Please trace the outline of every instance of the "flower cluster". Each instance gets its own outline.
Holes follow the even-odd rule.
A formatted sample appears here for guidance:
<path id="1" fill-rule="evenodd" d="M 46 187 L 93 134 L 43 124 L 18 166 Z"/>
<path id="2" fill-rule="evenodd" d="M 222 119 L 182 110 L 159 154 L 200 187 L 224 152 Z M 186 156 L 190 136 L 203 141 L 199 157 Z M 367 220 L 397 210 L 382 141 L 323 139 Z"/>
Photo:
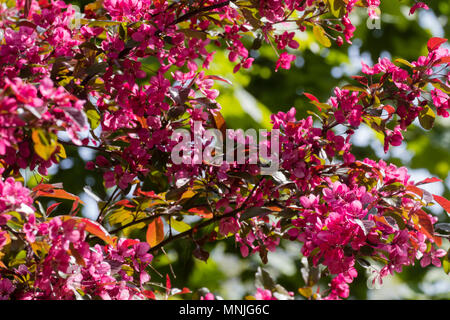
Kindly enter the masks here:
<path id="1" fill-rule="evenodd" d="M 120 238 L 115 245 L 102 246 L 98 245 L 91 247 L 86 239 L 85 224 L 73 219 L 63 219 L 56 217 L 47 222 L 39 223 L 32 213 L 22 228 L 29 243 L 41 249 L 35 253 L 40 255 L 41 261 L 36 267 L 33 287 L 18 293 L 16 298 L 25 300 L 34 299 L 73 299 L 77 297 L 125 300 L 146 298 L 143 294 L 143 286 L 151 279 L 145 269 L 154 257 L 148 253 L 149 245 L 136 240 Z M 25 277 L 33 272 L 25 265 L 20 265 L 19 270 Z M 139 287 L 135 287 L 135 282 Z"/>

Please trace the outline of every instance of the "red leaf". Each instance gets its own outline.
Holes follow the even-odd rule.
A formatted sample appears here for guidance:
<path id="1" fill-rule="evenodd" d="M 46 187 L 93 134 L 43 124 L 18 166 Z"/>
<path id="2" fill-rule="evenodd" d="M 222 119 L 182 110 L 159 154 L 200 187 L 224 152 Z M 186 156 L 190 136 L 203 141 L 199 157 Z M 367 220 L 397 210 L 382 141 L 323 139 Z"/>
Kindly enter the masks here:
<path id="1" fill-rule="evenodd" d="M 319 102 L 318 98 L 317 98 L 313 95 L 308 93 L 304 93 L 304 95 L 312 101 L 314 101 Z"/>
<path id="2" fill-rule="evenodd" d="M 418 185 L 431 183 L 438 182 L 442 182 L 442 180 L 438 178 L 434 177 L 430 178 L 428 178 L 416 183 L 415 185 Z"/>
<path id="3" fill-rule="evenodd" d="M 450 201 L 443 197 L 437 195 L 433 195 L 435 201 L 441 205 L 443 209 L 447 212 L 448 215 L 450 215 Z"/>
<path id="4" fill-rule="evenodd" d="M 59 204 L 61 204 L 61 202 L 56 202 L 58 203 L 55 203 L 49 206 L 46 211 L 46 214 L 49 215 L 54 211 Z"/>
<path id="5" fill-rule="evenodd" d="M 212 218 L 213 216 L 213 215 L 210 210 L 206 207 L 198 207 L 196 208 L 192 208 L 188 210 L 188 212 L 196 214 L 203 218 Z"/>
<path id="6" fill-rule="evenodd" d="M 49 184 L 45 184 L 41 183 L 32 188 L 33 191 L 38 191 L 40 190 L 45 191 L 49 191 L 55 189 L 62 189 L 63 187 L 62 183 Z"/>
<path id="7" fill-rule="evenodd" d="M 364 85 L 367 85 L 368 83 L 368 81 L 366 77 L 362 76 L 352 76 L 352 78 L 356 80 L 360 83 Z"/>
<path id="8" fill-rule="evenodd" d="M 125 241 L 124 239 L 123 245 L 127 247 L 130 247 L 134 245 L 135 244 L 140 243 L 140 241 L 132 239 L 126 239 Z"/>
<path id="9" fill-rule="evenodd" d="M 168 274 L 166 274 L 166 293 L 167 295 L 170 294 L 171 287 L 171 283 L 170 278 Z"/>
<path id="10" fill-rule="evenodd" d="M 428 50 L 430 52 L 440 47 L 440 45 L 446 42 L 447 40 L 447 39 L 435 37 L 434 37 L 430 39 L 429 40 L 427 44 Z"/>
<path id="11" fill-rule="evenodd" d="M 410 191 L 420 196 L 421 197 L 423 197 L 423 190 L 413 185 L 408 185 L 407 187 L 406 185 L 406 190 Z"/>
<path id="12" fill-rule="evenodd" d="M 156 199 L 162 199 L 162 197 L 157 194 L 153 191 L 144 191 L 139 188 L 137 188 L 135 194 L 144 196 L 149 198 Z"/>
<path id="13" fill-rule="evenodd" d="M 180 293 L 177 294 L 182 294 L 191 293 L 191 290 L 188 288 L 184 287 Z"/>
<path id="14" fill-rule="evenodd" d="M 79 201 L 79 203 L 84 204 L 84 202 L 80 200 L 80 198 L 79 197 L 65 191 L 66 190 L 58 189 L 49 189 L 47 190 L 38 190 L 36 193 L 36 197 L 46 197 L 64 199 L 70 200 Z"/>
<path id="15" fill-rule="evenodd" d="M 203 77 L 206 79 L 211 79 L 225 82 L 231 85 L 233 83 L 230 80 L 223 78 L 219 76 L 213 75 L 207 75 Z"/>
<path id="16" fill-rule="evenodd" d="M 435 242 L 438 246 L 442 246 L 442 239 L 439 237 L 435 237 L 434 235 L 434 231 L 433 224 L 430 218 L 426 212 L 420 209 L 415 213 L 417 216 L 419 220 L 418 225 L 415 225 L 416 229 L 421 232 L 427 237 Z"/>
<path id="17" fill-rule="evenodd" d="M 382 108 L 387 111 L 390 117 L 396 110 L 395 109 L 395 108 L 389 105 L 386 105 Z"/>
<path id="18" fill-rule="evenodd" d="M 215 128 L 219 130 L 222 134 L 224 141 L 226 140 L 226 125 L 225 120 L 222 114 L 218 111 L 210 110 L 212 117 L 213 115 L 214 124 Z"/>
<path id="19" fill-rule="evenodd" d="M 155 295 L 152 291 L 148 290 L 144 290 L 141 292 L 145 295 L 144 296 L 150 299 L 154 299 L 153 300 L 155 299 Z"/>
<path id="20" fill-rule="evenodd" d="M 114 246 L 115 242 L 114 237 L 113 237 L 98 223 L 94 221 L 87 218 L 80 218 L 82 222 L 86 224 L 86 231 L 87 231 L 103 240 L 107 243 Z"/>
<path id="21" fill-rule="evenodd" d="M 85 224 L 85 230 L 101 239 L 110 245 L 115 245 L 116 241 L 116 237 L 112 237 L 100 224 L 95 221 L 91 220 L 87 218 L 74 217 L 70 216 L 58 216 L 62 221 L 66 221 L 71 220 L 75 221 L 76 223 L 80 223 L 80 222 Z"/>
<path id="22" fill-rule="evenodd" d="M 444 57 L 443 57 L 437 60 L 434 64 L 435 65 L 437 65 L 445 63 L 450 63 L 450 56 L 446 56 Z"/>
<path id="23" fill-rule="evenodd" d="M 162 219 L 159 217 L 155 219 L 148 225 L 146 236 L 146 240 L 148 244 L 152 247 L 154 247 L 160 243 L 164 238 L 164 227 Z"/>
<path id="24" fill-rule="evenodd" d="M 79 210 L 77 210 L 79 202 L 80 201 L 78 197 L 73 203 L 71 210 L 71 214 L 72 216 L 76 216 Z"/>
<path id="25" fill-rule="evenodd" d="M 127 199 L 122 199 L 124 200 L 121 200 L 115 203 L 116 206 L 122 206 L 130 208 L 134 208 L 135 206 L 129 203 L 131 202 Z"/>

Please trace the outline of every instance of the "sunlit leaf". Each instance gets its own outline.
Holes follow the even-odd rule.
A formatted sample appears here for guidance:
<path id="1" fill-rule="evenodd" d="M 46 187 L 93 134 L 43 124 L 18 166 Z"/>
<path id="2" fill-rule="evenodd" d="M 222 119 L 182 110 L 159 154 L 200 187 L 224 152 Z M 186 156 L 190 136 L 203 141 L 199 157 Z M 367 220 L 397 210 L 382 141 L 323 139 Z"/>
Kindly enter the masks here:
<path id="1" fill-rule="evenodd" d="M 154 247 L 164 240 L 164 225 L 162 219 L 159 217 L 149 223 L 146 234 L 146 240 L 148 244 L 152 247 Z"/>
<path id="2" fill-rule="evenodd" d="M 37 155 L 38 155 L 45 160 L 49 160 L 51 156 L 56 149 L 57 145 L 57 136 L 52 133 L 45 131 L 42 129 L 33 129 L 32 134 L 32 138 L 34 145 L 34 149 Z"/>
<path id="3" fill-rule="evenodd" d="M 327 47 L 327 48 L 331 46 L 331 42 L 329 38 L 327 36 L 324 29 L 320 26 L 318 25 L 314 25 L 313 29 L 313 33 L 317 41 L 324 46 Z"/>
<path id="4" fill-rule="evenodd" d="M 429 106 L 426 106 L 420 111 L 419 116 L 419 121 L 421 125 L 424 129 L 429 130 L 434 126 L 435 118 L 436 116 L 434 112 Z"/>

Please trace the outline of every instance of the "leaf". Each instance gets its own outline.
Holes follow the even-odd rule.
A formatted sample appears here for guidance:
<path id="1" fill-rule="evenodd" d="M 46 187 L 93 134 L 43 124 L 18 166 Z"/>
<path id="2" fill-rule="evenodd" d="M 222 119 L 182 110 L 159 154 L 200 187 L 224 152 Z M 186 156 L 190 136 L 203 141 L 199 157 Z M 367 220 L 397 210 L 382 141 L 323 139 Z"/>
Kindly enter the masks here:
<path id="1" fill-rule="evenodd" d="M 438 178 L 434 177 L 430 178 L 427 178 L 421 181 L 416 183 L 415 185 L 417 186 L 418 185 L 431 183 L 438 182 L 442 182 L 442 180 Z"/>
<path id="2" fill-rule="evenodd" d="M 62 221 L 66 221 L 73 220 L 77 223 L 81 223 L 85 224 L 85 230 L 101 239 L 110 245 L 115 245 L 117 238 L 118 237 L 113 237 L 104 229 L 102 225 L 101 225 L 97 222 L 87 218 L 75 217 L 64 215 L 66 216 L 58 216 Z"/>
<path id="3" fill-rule="evenodd" d="M 196 243 L 196 248 L 193 252 L 194 257 L 202 261 L 207 261 L 209 257 L 209 252 L 208 252 L 204 250 L 197 244 Z"/>
<path id="4" fill-rule="evenodd" d="M 304 94 L 303 92 L 304 95 L 312 101 L 320 102 L 318 99 L 318 98 L 311 94 L 305 92 Z"/>
<path id="5" fill-rule="evenodd" d="M 47 216 L 51 214 L 56 208 L 57 206 L 61 204 L 61 202 L 56 202 L 58 203 L 55 203 L 49 206 L 46 211 Z"/>
<path id="6" fill-rule="evenodd" d="M 190 38 L 195 38 L 203 40 L 206 40 L 207 36 L 207 35 L 205 32 L 191 29 L 180 29 L 177 31 L 181 32 Z"/>
<path id="7" fill-rule="evenodd" d="M 76 248 L 74 246 L 72 242 L 70 242 L 69 248 L 69 252 L 75 259 L 78 265 L 80 265 L 84 267 L 86 267 L 86 263 L 84 259 L 80 254 Z"/>
<path id="8" fill-rule="evenodd" d="M 389 105 L 384 105 L 383 108 L 387 113 L 388 111 L 389 116 L 390 116 L 396 111 L 395 108 Z"/>
<path id="9" fill-rule="evenodd" d="M 421 197 L 423 197 L 423 192 L 424 190 L 415 186 L 411 185 L 408 185 L 406 188 L 406 190 L 410 191 L 420 196 Z"/>
<path id="10" fill-rule="evenodd" d="M 160 243 L 164 238 L 164 225 L 162 219 L 159 217 L 155 219 L 148 225 L 146 236 L 146 240 L 148 244 L 152 247 L 154 247 Z"/>
<path id="11" fill-rule="evenodd" d="M 401 63 L 408 66 L 408 67 L 413 68 L 414 68 L 414 64 L 413 66 L 411 63 L 404 59 L 400 58 L 399 58 L 394 61 L 400 63 Z"/>
<path id="12" fill-rule="evenodd" d="M 440 80 L 436 78 L 434 79 L 430 79 L 432 85 L 436 88 L 448 94 L 450 94 L 450 87 L 444 83 Z"/>
<path id="13" fill-rule="evenodd" d="M 182 221 L 178 221 L 172 217 L 170 219 L 170 226 L 175 230 L 181 233 L 186 231 L 192 228 L 191 227 L 191 226 L 186 223 Z"/>
<path id="14" fill-rule="evenodd" d="M 366 92 L 366 89 L 359 87 L 351 85 L 345 85 L 341 88 L 344 90 L 355 91 L 363 92 Z"/>
<path id="15" fill-rule="evenodd" d="M 190 88 L 178 88 L 170 87 L 168 90 L 170 96 L 175 103 L 180 106 L 184 105 L 189 96 Z"/>
<path id="16" fill-rule="evenodd" d="M 87 218 L 78 218 L 86 225 L 85 230 L 90 233 L 96 236 L 106 242 L 106 243 L 110 245 L 114 245 L 115 244 L 115 240 L 116 238 L 111 236 L 100 224 L 95 221 L 91 220 Z M 78 217 L 74 217 L 72 218 L 76 218 Z"/>
<path id="17" fill-rule="evenodd" d="M 264 288 L 270 290 L 271 290 L 275 287 L 275 283 L 268 272 L 259 266 L 255 275 L 255 286 L 260 288 Z"/>
<path id="18" fill-rule="evenodd" d="M 401 215 L 393 211 L 389 211 L 383 214 L 384 217 L 392 217 L 395 221 L 400 229 L 403 230 L 406 226 L 406 224 L 404 220 Z"/>
<path id="19" fill-rule="evenodd" d="M 60 157 L 64 159 L 68 157 L 67 156 L 64 146 L 60 143 L 58 143 L 57 146 L 59 149 L 58 153 L 56 154 Z"/>
<path id="20" fill-rule="evenodd" d="M 209 79 L 216 80 L 228 83 L 228 84 L 232 85 L 232 82 L 229 80 L 219 76 L 215 75 L 208 75 L 204 76 L 205 79 Z"/>
<path id="21" fill-rule="evenodd" d="M 435 65 L 443 64 L 446 63 L 450 63 L 450 56 L 445 56 L 437 60 L 434 64 Z"/>
<path id="22" fill-rule="evenodd" d="M 149 299 L 155 300 L 156 299 L 155 295 L 152 291 L 148 290 L 145 290 L 141 291 L 144 295 L 146 297 Z"/>
<path id="23" fill-rule="evenodd" d="M 49 160 L 52 155 L 56 149 L 57 145 L 57 138 L 55 134 L 45 131 L 41 129 L 32 129 L 32 138 L 34 145 L 34 150 L 38 156 L 45 160 Z"/>
<path id="24" fill-rule="evenodd" d="M 33 251 L 37 256 L 42 256 L 40 255 L 41 253 L 43 257 L 44 256 L 46 255 L 50 248 L 50 246 L 47 242 L 43 241 L 37 241 L 30 244 Z"/>
<path id="25" fill-rule="evenodd" d="M 420 112 L 419 115 L 419 121 L 421 125 L 424 129 L 429 130 L 434 126 L 435 117 L 436 117 L 434 112 L 430 107 L 426 105 Z"/>
<path id="26" fill-rule="evenodd" d="M 199 216 L 203 218 L 212 218 L 213 216 L 209 208 L 205 207 L 198 207 L 194 208 L 191 208 L 187 211 L 190 213 L 194 213 L 194 214 Z"/>
<path id="27" fill-rule="evenodd" d="M 28 19 L 29 14 L 32 2 L 32 0 L 25 0 L 24 9 L 24 18 L 27 19 Z"/>
<path id="28" fill-rule="evenodd" d="M 267 208 L 261 207 L 252 207 L 243 212 L 239 219 L 239 221 L 243 221 L 257 216 L 260 217 L 264 216 L 272 212 L 272 210 Z"/>
<path id="29" fill-rule="evenodd" d="M 433 195 L 434 199 L 447 213 L 450 217 L 450 201 L 445 198 L 438 195 Z"/>
<path id="30" fill-rule="evenodd" d="M 240 8 L 245 18 L 251 25 L 254 29 L 259 29 L 261 23 L 259 19 L 255 18 L 255 17 L 252 12 L 252 11 L 246 8 Z"/>
<path id="31" fill-rule="evenodd" d="M 171 287 L 172 289 L 170 278 L 168 274 L 166 274 L 166 294 L 169 294 L 170 292 Z"/>
<path id="32" fill-rule="evenodd" d="M 324 46 L 327 47 L 327 48 L 331 46 L 331 42 L 329 38 L 327 36 L 324 29 L 320 26 L 318 25 L 314 25 L 313 29 L 313 33 L 317 41 Z"/>
<path id="33" fill-rule="evenodd" d="M 87 110 L 86 113 L 91 129 L 96 129 L 100 124 L 100 116 L 98 112 L 94 109 L 89 109 L 91 110 Z"/>
<path id="34" fill-rule="evenodd" d="M 427 47 L 429 52 L 430 52 L 436 49 L 441 46 L 441 45 L 447 41 L 447 39 L 435 37 L 429 39 L 427 43 Z"/>
<path id="35" fill-rule="evenodd" d="M 430 218 L 426 212 L 421 209 L 417 211 L 416 210 L 415 214 L 418 218 L 418 223 L 419 224 L 415 225 L 416 229 L 423 233 L 424 235 L 435 242 L 438 246 L 442 246 L 442 242 L 441 238 L 437 237 L 434 236 L 434 231 L 433 224 Z"/>
<path id="36" fill-rule="evenodd" d="M 310 298 L 312 296 L 313 292 L 311 287 L 302 287 L 304 288 L 299 288 L 298 291 L 300 294 L 306 298 Z"/>
<path id="37" fill-rule="evenodd" d="M 343 0 L 328 0 L 329 7 L 331 12 L 336 18 L 340 18 L 345 14 L 346 10 L 346 2 Z"/>
<path id="38" fill-rule="evenodd" d="M 77 201 L 81 203 L 82 204 L 84 204 L 84 202 L 80 200 L 81 199 L 77 196 L 60 189 L 54 189 L 52 190 L 46 191 L 42 190 L 38 190 L 36 193 L 36 197 L 46 197 L 63 199 Z"/>

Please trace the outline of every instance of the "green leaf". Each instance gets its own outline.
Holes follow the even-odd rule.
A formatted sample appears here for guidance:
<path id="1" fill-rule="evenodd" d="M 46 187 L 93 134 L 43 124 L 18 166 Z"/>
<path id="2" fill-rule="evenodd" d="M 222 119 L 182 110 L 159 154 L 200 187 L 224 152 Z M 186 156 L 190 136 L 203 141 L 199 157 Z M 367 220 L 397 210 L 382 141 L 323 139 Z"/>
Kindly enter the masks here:
<path id="1" fill-rule="evenodd" d="M 422 110 L 419 115 L 419 121 L 421 125 L 424 129 L 429 130 L 433 127 L 435 119 L 435 117 L 436 117 L 434 112 L 427 104 Z"/>
<path id="2" fill-rule="evenodd" d="M 324 46 L 328 48 L 329 47 L 331 46 L 331 42 L 329 38 L 327 36 L 324 29 L 320 26 L 319 25 L 315 25 L 313 28 L 313 33 L 317 41 Z"/>
<path id="3" fill-rule="evenodd" d="M 170 219 L 170 226 L 175 230 L 181 233 L 182 232 L 184 232 L 190 229 L 191 229 L 190 225 L 182 221 L 178 221 L 172 217 Z"/>
<path id="4" fill-rule="evenodd" d="M 405 221 L 404 220 L 400 215 L 393 211 L 389 211 L 383 214 L 383 216 L 385 216 L 392 217 L 396 222 L 398 226 L 401 230 L 405 229 L 406 225 Z"/>
<path id="5" fill-rule="evenodd" d="M 98 112 L 94 109 L 91 109 L 86 112 L 87 117 L 91 127 L 91 129 L 96 129 L 100 124 L 100 116 Z"/>

